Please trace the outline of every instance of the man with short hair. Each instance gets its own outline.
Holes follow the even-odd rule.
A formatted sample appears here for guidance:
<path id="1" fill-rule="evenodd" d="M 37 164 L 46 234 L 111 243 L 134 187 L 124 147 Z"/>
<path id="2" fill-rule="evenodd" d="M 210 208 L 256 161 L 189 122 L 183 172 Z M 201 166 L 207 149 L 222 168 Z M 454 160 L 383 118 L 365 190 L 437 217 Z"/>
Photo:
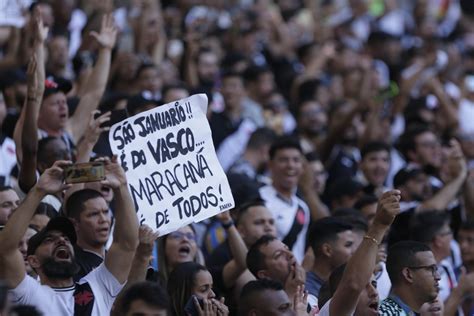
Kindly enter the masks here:
<path id="1" fill-rule="evenodd" d="M 26 275 L 24 263 L 18 245 L 25 232 L 38 204 L 45 195 L 60 192 L 69 187 L 63 183 L 64 168 L 71 162 L 59 161 L 41 175 L 36 185 L 32 188 L 23 202 L 13 214 L 5 227 L 0 233 L 0 259 L 2 263 L 1 275 L 12 289 L 12 301 L 17 304 L 28 304 L 36 306 L 44 315 L 78 315 L 83 312 L 92 315 L 108 315 L 114 301 L 127 279 L 138 242 L 138 224 L 133 202 L 129 193 L 125 173 L 114 157 L 112 161 L 105 159 L 105 184 L 109 185 L 114 191 L 116 198 L 116 223 L 113 242 L 105 257 L 104 263 L 87 275 L 75 285 L 73 276 L 77 270 L 73 247 L 76 242 L 75 226 L 67 218 L 59 217 L 52 219 L 44 229 L 31 238 L 28 243 L 28 262 L 39 275 L 41 283 Z"/>
<path id="2" fill-rule="evenodd" d="M 169 315 L 169 309 L 170 305 L 168 295 L 167 293 L 158 283 L 145 281 L 136 283 L 130 286 L 121 296 L 118 303 L 117 312 L 111 315 L 130 316 L 144 315 L 163 316 Z"/>
<path id="3" fill-rule="evenodd" d="M 389 248 L 387 259 L 387 269 L 392 285 L 392 290 L 390 296 L 382 302 L 379 311 L 381 316 L 396 316 L 408 315 L 419 312 L 422 305 L 427 302 L 432 302 L 437 298 L 439 291 L 439 283 L 440 277 L 435 257 L 429 247 L 422 243 L 414 241 L 400 241 Z"/>
<path id="4" fill-rule="evenodd" d="M 308 301 L 311 306 L 317 306 L 318 302 L 319 292 L 323 284 L 328 281 L 330 275 L 336 268 L 346 263 L 353 253 L 355 249 L 354 244 L 355 237 L 350 224 L 338 217 L 327 217 L 314 222 L 309 233 L 308 243 L 311 247 L 314 254 L 314 261 L 310 271 L 306 272 L 306 282 L 305 287 L 309 294 Z"/>
<path id="5" fill-rule="evenodd" d="M 76 261 L 80 268 L 79 272 L 73 277 L 77 281 L 102 263 L 105 255 L 105 247 L 110 235 L 112 218 L 107 203 L 100 192 L 90 189 L 83 189 L 73 193 L 66 201 L 66 214 L 74 225 L 77 238 L 77 243 L 74 248 Z"/>
<path id="6" fill-rule="evenodd" d="M 284 285 L 285 290 L 289 297 L 294 297 L 297 291 L 297 287 L 303 285 L 305 281 L 305 271 L 297 262 L 292 252 L 286 245 L 276 238 L 268 235 L 264 235 L 253 244 L 248 251 L 246 261 L 248 270 L 258 279 L 269 279 L 277 281 Z"/>
<path id="7" fill-rule="evenodd" d="M 359 165 L 361 172 L 360 176 L 361 182 L 365 185 L 364 190 L 366 194 L 372 194 L 378 196 L 388 189 L 384 185 L 390 169 L 390 146 L 382 142 L 374 141 L 366 144 L 361 151 L 361 160 Z"/>
<path id="8" fill-rule="evenodd" d="M 7 222 L 9 217 L 14 210 L 18 207 L 20 200 L 17 194 L 11 187 L 7 186 L 0 186 L 0 225 L 5 225 Z"/>
<path id="9" fill-rule="evenodd" d="M 262 280 L 251 281 L 246 284 L 241 291 L 239 309 L 239 316 L 253 316 L 276 315 L 284 315 L 293 316 L 297 314 L 295 312 L 292 308 L 292 302 L 280 283 L 269 279 L 260 279 Z"/>
<path id="10" fill-rule="evenodd" d="M 373 223 L 357 249 L 349 260 L 346 265 L 338 268 L 332 273 L 329 284 L 332 297 L 321 307 L 319 316 L 366 316 L 371 315 L 378 316 L 378 294 L 376 288 L 376 282 L 373 275 L 379 246 L 386 232 L 389 228 L 395 217 L 400 211 L 399 205 L 400 193 L 399 191 L 394 190 L 383 193 L 379 201 L 375 218 Z"/>
<path id="11" fill-rule="evenodd" d="M 461 225 L 458 232 L 458 242 L 460 247 L 462 259 L 463 267 L 460 267 L 460 274 L 463 268 L 468 273 L 474 272 L 474 221 L 470 220 L 462 224 Z M 463 303 L 462 307 L 465 315 L 469 315 L 474 314 L 474 300 L 472 296 L 468 296 Z"/>
<path id="12" fill-rule="evenodd" d="M 274 217 L 277 230 L 277 235 L 289 248 L 295 256 L 297 261 L 302 263 L 305 252 L 306 233 L 308 229 L 310 218 L 310 211 L 308 205 L 301 199 L 296 194 L 298 183 L 303 171 L 303 154 L 298 140 L 290 137 L 282 137 L 275 141 L 272 145 L 269 152 L 270 156 L 269 169 L 271 173 L 272 183 L 259 189 L 260 196 L 264 200 L 267 207 L 272 213 Z"/>

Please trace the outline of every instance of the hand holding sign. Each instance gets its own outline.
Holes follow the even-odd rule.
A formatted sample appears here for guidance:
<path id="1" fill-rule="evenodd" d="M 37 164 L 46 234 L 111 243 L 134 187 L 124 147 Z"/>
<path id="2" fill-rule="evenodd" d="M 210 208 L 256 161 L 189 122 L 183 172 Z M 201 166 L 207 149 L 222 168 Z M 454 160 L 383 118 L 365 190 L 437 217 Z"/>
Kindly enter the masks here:
<path id="1" fill-rule="evenodd" d="M 112 126 L 109 137 L 113 153 L 118 156 L 125 170 L 129 188 L 132 195 L 140 222 L 147 224 L 155 230 L 159 229 L 162 236 L 194 221 L 200 221 L 233 207 L 234 203 L 227 179 L 217 159 L 211 136 L 211 131 L 206 117 L 207 105 L 207 96 L 200 94 L 146 111 Z"/>

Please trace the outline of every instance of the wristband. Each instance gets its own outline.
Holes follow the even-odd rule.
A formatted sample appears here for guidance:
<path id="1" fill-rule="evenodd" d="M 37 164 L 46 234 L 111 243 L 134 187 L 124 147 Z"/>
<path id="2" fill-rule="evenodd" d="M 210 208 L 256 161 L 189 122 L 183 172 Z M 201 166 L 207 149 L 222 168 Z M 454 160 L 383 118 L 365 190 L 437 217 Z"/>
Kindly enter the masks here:
<path id="1" fill-rule="evenodd" d="M 367 239 L 373 242 L 378 246 L 381 244 L 373 237 L 368 235 L 366 235 L 362 238 Z"/>
<path id="2" fill-rule="evenodd" d="M 233 220 L 229 220 L 231 221 L 225 223 L 221 223 L 222 227 L 226 230 L 230 228 L 230 227 L 234 225 L 234 224 Z"/>

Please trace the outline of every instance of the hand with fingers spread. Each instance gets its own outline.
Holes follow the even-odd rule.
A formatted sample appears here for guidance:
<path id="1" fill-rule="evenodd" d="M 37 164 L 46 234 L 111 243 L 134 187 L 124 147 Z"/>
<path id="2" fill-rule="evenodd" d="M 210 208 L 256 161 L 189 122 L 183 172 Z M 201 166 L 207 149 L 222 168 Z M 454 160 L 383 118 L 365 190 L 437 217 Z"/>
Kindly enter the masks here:
<path id="1" fill-rule="evenodd" d="M 37 190 L 41 191 L 47 194 L 54 194 L 62 191 L 67 189 L 72 185 L 64 184 L 64 168 L 72 164 L 72 162 L 68 161 L 56 161 L 51 168 L 47 169 L 43 173 L 39 179 L 36 186 Z"/>
<path id="2" fill-rule="evenodd" d="M 112 14 L 106 14 L 102 19 L 101 28 L 100 33 L 95 32 L 91 32 L 90 35 L 99 43 L 102 48 L 111 49 L 115 46 L 117 35 L 117 28 Z"/>
<path id="3" fill-rule="evenodd" d="M 89 121 L 88 127 L 84 134 L 84 139 L 87 143 L 91 145 L 95 145 L 98 140 L 101 133 L 110 130 L 109 126 L 102 127 L 103 124 L 110 121 L 111 112 L 109 111 L 100 115 L 100 111 L 97 110 L 92 112 Z"/>

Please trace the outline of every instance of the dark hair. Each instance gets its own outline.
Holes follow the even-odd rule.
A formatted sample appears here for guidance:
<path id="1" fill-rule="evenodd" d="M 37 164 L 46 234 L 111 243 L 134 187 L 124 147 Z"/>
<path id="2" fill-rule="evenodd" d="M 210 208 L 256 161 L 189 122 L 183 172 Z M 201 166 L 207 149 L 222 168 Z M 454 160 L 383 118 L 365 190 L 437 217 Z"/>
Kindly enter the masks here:
<path id="1" fill-rule="evenodd" d="M 165 85 L 162 89 L 162 96 L 165 96 L 168 91 L 175 89 L 180 89 L 185 90 L 189 92 L 189 88 L 187 86 L 184 82 L 176 82 L 174 83 Z"/>
<path id="2" fill-rule="evenodd" d="M 238 224 L 239 223 L 250 208 L 260 206 L 265 207 L 265 203 L 263 199 L 259 198 L 255 198 L 255 199 L 249 201 L 242 204 L 238 209 L 236 224 Z"/>
<path id="3" fill-rule="evenodd" d="M 81 212 L 83 212 L 85 208 L 84 203 L 89 200 L 97 198 L 103 198 L 102 194 L 96 190 L 90 189 L 84 189 L 77 191 L 70 195 L 66 202 L 66 212 L 67 216 L 74 219 L 79 220 Z"/>
<path id="4" fill-rule="evenodd" d="M 148 305 L 168 311 L 170 306 L 168 294 L 162 286 L 155 282 L 143 281 L 144 282 L 139 282 L 132 285 L 124 292 L 120 300 L 119 311 L 125 315 L 129 311 L 131 306 L 134 301 L 140 300 L 144 301 Z"/>
<path id="5" fill-rule="evenodd" d="M 363 195 L 354 205 L 354 208 L 358 210 L 360 210 L 366 206 L 373 204 L 378 202 L 378 198 L 374 195 L 373 195 L 365 194 L 367 195 Z"/>
<path id="6" fill-rule="evenodd" d="M 39 140 L 38 142 L 37 161 L 40 162 L 45 162 L 47 158 L 47 150 L 45 149 L 51 141 L 60 140 L 64 142 L 67 145 L 62 137 L 56 137 L 48 136 Z"/>
<path id="7" fill-rule="evenodd" d="M 265 291 L 283 291 L 284 289 L 280 282 L 269 279 L 262 279 L 250 281 L 246 284 L 244 286 L 241 291 L 240 298 L 239 311 L 238 315 L 242 316 L 246 316 L 252 309 L 257 308 L 262 303 L 261 298 L 257 295 Z"/>
<path id="8" fill-rule="evenodd" d="M 243 77 L 241 73 L 234 71 L 230 69 L 226 69 L 222 71 L 221 75 L 221 79 L 222 81 L 227 78 L 238 78 L 243 81 Z"/>
<path id="9" fill-rule="evenodd" d="M 274 131 L 268 128 L 262 127 L 264 128 L 259 128 L 252 133 L 249 139 L 247 144 L 247 148 L 254 149 L 258 149 L 265 145 L 269 145 L 273 143 L 277 137 Z"/>
<path id="10" fill-rule="evenodd" d="M 398 148 L 404 157 L 405 159 L 409 160 L 408 155 L 409 151 L 414 151 L 416 148 L 415 138 L 419 135 L 427 132 L 431 132 L 431 130 L 428 126 L 421 124 L 414 124 L 409 126 L 401 136 L 400 136 L 398 144 Z"/>
<path id="11" fill-rule="evenodd" d="M 152 63 L 146 62 L 144 63 L 142 63 L 138 68 L 135 75 L 135 79 L 138 79 L 143 71 L 147 70 L 148 69 L 154 69 L 158 71 L 159 71 L 157 66 Z"/>
<path id="12" fill-rule="evenodd" d="M 257 278 L 257 272 L 266 268 L 265 261 L 265 256 L 260 250 L 261 246 L 267 245 L 271 242 L 278 239 L 277 238 L 269 235 L 265 235 L 261 237 L 250 247 L 246 257 L 246 261 L 247 267 L 252 274 Z"/>
<path id="13" fill-rule="evenodd" d="M 260 77 L 261 76 L 266 73 L 271 73 L 271 71 L 267 66 L 249 65 L 245 70 L 243 74 L 244 79 L 246 84 L 253 82 L 258 81 Z"/>
<path id="14" fill-rule="evenodd" d="M 361 158 L 364 159 L 366 155 L 371 154 L 369 153 L 384 151 L 390 154 L 390 146 L 387 144 L 383 142 L 377 141 L 373 141 L 368 143 L 361 149 Z"/>
<path id="15" fill-rule="evenodd" d="M 192 289 L 194 285 L 196 275 L 201 271 L 208 271 L 206 267 L 197 263 L 191 262 L 184 262 L 186 263 L 181 263 L 175 267 L 175 269 L 170 273 L 167 287 L 170 298 L 171 306 L 173 314 L 177 316 L 185 316 L 184 308 L 187 302 L 192 294 Z"/>
<path id="16" fill-rule="evenodd" d="M 433 211 L 424 211 L 421 213 L 416 214 L 412 221 L 411 230 L 411 235 L 413 240 L 428 244 L 433 241 L 433 240 L 440 231 L 444 225 L 449 224 L 450 220 L 449 214 L 445 212 Z"/>
<path id="17" fill-rule="evenodd" d="M 401 274 L 403 269 L 407 267 L 414 266 L 418 264 L 416 257 L 415 257 L 417 253 L 422 252 L 427 252 L 431 251 L 429 247 L 425 244 L 420 242 L 407 240 L 398 242 L 391 246 L 388 250 L 388 254 L 386 264 L 388 274 L 393 286 L 395 286 L 399 284 L 401 280 Z"/>
<path id="18" fill-rule="evenodd" d="M 354 208 L 339 208 L 335 210 L 334 210 L 332 215 L 335 217 L 338 217 L 342 219 L 348 224 L 351 226 L 354 231 L 360 231 L 367 232 L 368 230 L 368 224 L 367 220 L 363 214 L 358 210 Z"/>
<path id="19" fill-rule="evenodd" d="M 279 137 L 271 146 L 269 152 L 270 160 L 273 160 L 276 155 L 277 152 L 281 150 L 288 149 L 294 149 L 298 150 L 302 155 L 304 153 L 303 152 L 300 144 L 297 138 L 290 136 L 282 136 L 284 137 Z"/>
<path id="20" fill-rule="evenodd" d="M 59 215 L 58 213 L 52 205 L 48 203 L 40 202 L 37 207 L 35 211 L 34 215 L 45 215 L 50 218 L 50 219 L 58 216 Z"/>
<path id="21" fill-rule="evenodd" d="M 353 228 L 349 223 L 342 218 L 338 217 L 331 216 L 317 220 L 311 226 L 308 236 L 308 243 L 311 247 L 316 257 L 320 254 L 320 247 L 325 243 L 336 240 L 339 233 L 349 230 Z"/>

